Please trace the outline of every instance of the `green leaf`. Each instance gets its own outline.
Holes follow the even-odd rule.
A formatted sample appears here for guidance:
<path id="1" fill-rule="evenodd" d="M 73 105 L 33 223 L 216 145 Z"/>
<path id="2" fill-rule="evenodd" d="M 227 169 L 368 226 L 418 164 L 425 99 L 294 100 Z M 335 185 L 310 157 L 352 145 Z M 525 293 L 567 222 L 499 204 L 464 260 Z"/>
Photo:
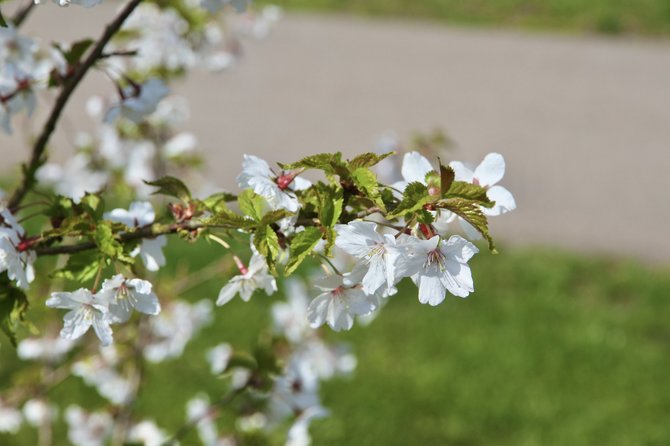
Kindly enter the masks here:
<path id="1" fill-rule="evenodd" d="M 63 278 L 79 282 L 85 282 L 93 279 L 101 266 L 101 260 L 97 254 L 93 252 L 89 252 L 85 253 L 82 253 L 70 255 L 65 266 L 62 268 L 54 272 L 51 276 L 57 278 Z"/>
<path id="2" fill-rule="evenodd" d="M 351 171 L 355 170 L 359 168 L 368 168 L 373 166 L 377 164 L 386 158 L 390 156 L 395 154 L 395 152 L 390 152 L 380 155 L 375 153 L 369 152 L 357 156 L 349 162 L 349 167 Z"/>
<path id="3" fill-rule="evenodd" d="M 145 184 L 160 188 L 152 194 L 159 194 L 176 197 L 185 202 L 189 202 L 191 199 L 191 193 L 185 184 L 180 180 L 174 177 L 169 176 L 165 176 L 153 181 L 144 181 Z"/>
<path id="4" fill-rule="evenodd" d="M 20 323 L 24 322 L 25 318 L 25 314 L 29 306 L 27 298 L 23 291 L 14 287 L 5 274 L 0 284 L 0 326 L 2 330 L 8 337 L 12 345 L 16 348 L 17 342 L 16 335 L 16 331 Z"/>
<path id="5" fill-rule="evenodd" d="M 317 212 L 321 225 L 332 228 L 336 224 L 338 223 L 343 207 L 343 191 L 341 187 L 332 187 L 326 186 L 317 192 L 318 194 L 318 207 Z"/>
<path id="6" fill-rule="evenodd" d="M 491 252 L 495 254 L 497 251 L 494 245 L 494 242 L 488 231 L 488 224 L 486 216 L 482 212 L 480 207 L 476 202 L 460 198 L 453 198 L 445 201 L 441 206 L 456 214 L 472 225 L 487 241 Z"/>
<path id="7" fill-rule="evenodd" d="M 276 262 L 280 251 L 280 247 L 277 235 L 273 229 L 269 226 L 260 226 L 254 233 L 254 244 L 258 252 L 265 257 L 269 268 L 272 273 L 276 275 Z"/>
<path id="8" fill-rule="evenodd" d="M 381 198 L 377 178 L 373 171 L 367 168 L 359 168 L 351 172 L 351 177 L 357 189 L 384 211 L 385 211 L 385 205 Z"/>
<path id="9" fill-rule="evenodd" d="M 231 229 L 251 229 L 259 224 L 255 221 L 244 217 L 234 212 L 227 208 L 219 208 L 217 213 L 207 218 L 201 220 L 201 223 L 206 226 L 219 226 L 228 227 Z"/>
<path id="10" fill-rule="evenodd" d="M 236 195 L 226 192 L 222 192 L 220 193 L 216 193 L 200 201 L 207 209 L 215 213 L 220 210 L 218 209 L 227 208 L 226 203 L 236 201 L 238 197 Z"/>
<path id="11" fill-rule="evenodd" d="M 256 194 L 250 189 L 245 189 L 238 197 L 238 202 L 241 212 L 245 215 L 251 217 L 254 221 L 259 222 L 262 220 L 266 206 L 264 198 Z"/>
<path id="12" fill-rule="evenodd" d="M 269 225 L 275 223 L 280 220 L 294 215 L 294 213 L 284 209 L 280 209 L 272 211 L 265 214 L 262 218 L 259 224 L 262 225 Z"/>
<path id="13" fill-rule="evenodd" d="M 440 163 L 440 172 L 441 182 L 440 180 L 441 188 L 441 194 L 443 195 L 447 193 L 455 179 L 455 171 L 449 166 L 445 166 Z"/>
<path id="14" fill-rule="evenodd" d="M 5 28 L 9 27 L 1 11 L 0 12 L 0 27 Z"/>
<path id="15" fill-rule="evenodd" d="M 79 62 L 79 61 L 90 46 L 94 43 L 94 39 L 85 39 L 76 42 L 72 44 L 70 50 L 63 52 L 63 55 L 69 65 L 73 65 Z"/>
<path id="16" fill-rule="evenodd" d="M 484 187 L 466 182 L 458 181 L 453 181 L 444 198 L 460 198 L 477 201 L 481 205 L 489 208 L 493 206 L 494 202 L 489 199 L 486 194 L 486 190 Z"/>
<path id="17" fill-rule="evenodd" d="M 112 226 L 112 222 L 105 221 L 101 221 L 96 227 L 93 235 L 93 239 L 99 250 L 103 255 L 112 258 L 123 257 L 123 247 L 115 238 Z"/>
<path id="18" fill-rule="evenodd" d="M 388 216 L 388 218 L 397 218 L 405 215 L 409 213 L 416 212 L 422 209 L 424 205 L 430 202 L 432 198 L 428 193 L 427 187 L 423 184 L 419 182 L 411 182 L 406 188 L 403 193 L 403 199 L 398 205 Z"/>
<path id="19" fill-rule="evenodd" d="M 346 164 L 342 159 L 342 155 L 339 151 L 335 153 L 326 153 L 308 156 L 295 163 L 285 164 L 278 163 L 283 170 L 292 170 L 301 168 L 306 169 L 316 169 L 324 171 L 327 174 L 342 176 L 347 177 L 349 173 Z"/>
<path id="20" fill-rule="evenodd" d="M 321 231 L 315 227 L 307 227 L 305 230 L 296 234 L 291 241 L 290 246 L 290 257 L 286 265 L 284 274 L 288 276 L 296 270 L 312 251 L 322 237 Z"/>
<path id="21" fill-rule="evenodd" d="M 93 194 L 89 194 L 87 193 L 81 200 L 80 204 L 83 208 L 87 214 L 91 215 L 96 221 L 102 219 L 104 213 L 105 207 L 103 199 L 99 195 Z"/>

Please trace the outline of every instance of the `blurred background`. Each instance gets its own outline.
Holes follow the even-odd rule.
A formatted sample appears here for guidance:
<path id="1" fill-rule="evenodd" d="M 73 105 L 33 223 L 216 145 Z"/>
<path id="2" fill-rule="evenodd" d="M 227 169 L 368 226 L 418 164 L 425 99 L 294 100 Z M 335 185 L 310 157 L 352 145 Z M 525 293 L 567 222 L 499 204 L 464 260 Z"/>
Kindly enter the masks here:
<path id="1" fill-rule="evenodd" d="M 331 336 L 350 341 L 360 361 L 350 380 L 327 383 L 323 403 L 333 411 L 331 417 L 313 424 L 314 444 L 585 445 L 670 445 L 670 269 L 670 238 L 666 233 L 670 214 L 670 0 L 506 0 L 466 2 L 454 0 L 289 0 L 276 2 L 286 13 L 267 40 L 245 44 L 243 62 L 225 75 L 195 72 L 177 91 L 190 99 L 191 119 L 187 128 L 197 135 L 206 165 L 205 176 L 218 186 L 233 190 L 244 152 L 275 161 L 290 161 L 315 152 L 342 151 L 349 155 L 374 149 L 384 137 L 408 142 L 415 133 L 442 129 L 452 142 L 442 157 L 478 163 L 488 151 L 504 154 L 508 168 L 502 184 L 514 194 L 519 209 L 494 220 L 491 228 L 502 249 L 497 257 L 483 251 L 472 261 L 476 291 L 468 300 L 450 299 L 436 309 L 418 305 L 410 288 L 393 299 L 373 324 Z M 25 28 L 42 36 L 71 40 L 98 33 L 118 5 L 109 1 L 95 9 L 43 7 L 37 10 Z M 268 302 L 258 298 L 250 303 L 232 302 L 205 335 L 242 342 L 249 336 L 240 334 Z M 111 86 L 100 76 L 88 80 L 67 110 L 68 120 L 86 129 L 84 98 Z M 1 137 L 4 168 L 27 158 L 28 150 L 19 138 Z M 184 378 L 184 395 L 200 386 L 186 356 L 172 368 Z M 69 154 L 67 124 L 62 127 L 52 150 L 56 160 Z M 189 291 L 194 299 L 216 295 L 220 282 Z M 147 407 L 165 407 L 165 401 L 147 401 Z M 183 407 L 175 407 L 174 420 L 183 418 Z M 201 356 L 197 341 L 189 355 Z"/>

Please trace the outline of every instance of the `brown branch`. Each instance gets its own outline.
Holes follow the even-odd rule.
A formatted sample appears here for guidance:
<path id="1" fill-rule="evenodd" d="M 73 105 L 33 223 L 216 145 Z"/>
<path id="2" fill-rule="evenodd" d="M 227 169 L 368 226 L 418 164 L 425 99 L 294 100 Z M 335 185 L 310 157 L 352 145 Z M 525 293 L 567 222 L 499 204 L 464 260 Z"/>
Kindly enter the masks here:
<path id="1" fill-rule="evenodd" d="M 13 213 L 35 182 L 35 174 L 40 165 L 44 162 L 44 153 L 48 143 L 55 129 L 59 119 L 69 99 L 90 68 L 97 62 L 107 44 L 142 0 L 131 0 L 113 21 L 107 25 L 102 35 L 86 58 L 67 81 L 57 99 L 49 117 L 33 147 L 31 157 L 28 163 L 24 165 L 22 182 L 14 192 L 8 203 L 8 207 Z"/>
<path id="2" fill-rule="evenodd" d="M 19 28 L 21 25 L 27 18 L 32 11 L 35 6 L 35 2 L 33 0 L 29 0 L 24 6 L 19 9 L 11 19 L 11 21 L 15 28 Z"/>

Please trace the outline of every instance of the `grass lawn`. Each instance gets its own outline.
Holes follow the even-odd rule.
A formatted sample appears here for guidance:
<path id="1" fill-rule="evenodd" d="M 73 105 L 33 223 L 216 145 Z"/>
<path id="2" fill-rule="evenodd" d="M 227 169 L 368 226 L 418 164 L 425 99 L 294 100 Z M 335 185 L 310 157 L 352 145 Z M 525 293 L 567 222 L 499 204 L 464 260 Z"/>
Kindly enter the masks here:
<path id="1" fill-rule="evenodd" d="M 645 268 L 629 262 L 591 259 L 539 250 L 520 251 L 504 250 L 498 257 L 483 253 L 472 259 L 476 291 L 469 299 L 449 298 L 438 308 L 419 305 L 414 287 L 404 286 L 369 327 L 357 326 L 349 333 L 327 333 L 332 339 L 350 342 L 360 361 L 356 372 L 350 379 L 327 382 L 323 394 L 324 404 L 332 410 L 332 417 L 313 422 L 314 445 L 632 445 L 670 445 L 670 378 L 670 275 L 667 270 Z M 269 305 L 281 296 L 256 295 L 248 305 L 237 299 L 222 308 L 215 308 L 215 322 L 188 346 L 184 357 L 149 367 L 145 398 L 140 400 L 137 411 L 151 413 L 162 427 L 175 428 L 184 422 L 184 402 L 200 390 L 217 391 L 223 384 L 208 373 L 203 350 L 223 341 L 248 349 L 268 316 Z M 51 397 L 65 405 L 84 399 L 101 406 L 105 403 L 73 376 L 52 392 Z M 196 270 L 221 248 L 196 245 L 181 255 Z M 223 282 L 222 278 L 199 286 L 186 294 L 188 300 L 214 299 Z M 8 387 L 7 376 L 16 362 L 10 346 L 2 345 L 0 360 L 1 388 Z M 0 436 L 1 445 L 35 445 L 35 434 L 26 430 L 18 437 Z M 65 438 L 62 426 L 56 431 L 58 438 Z M 182 444 L 197 444 L 191 435 Z"/>
<path id="2" fill-rule="evenodd" d="M 670 1 L 666 0 L 501 0 L 479 1 L 447 0 L 263 0 L 258 3 L 268 3 L 277 4 L 289 10 L 330 11 L 368 15 L 407 18 L 419 18 L 450 23 L 479 24 L 497 26 L 547 29 L 614 34 L 622 33 L 648 35 L 670 35 Z"/>

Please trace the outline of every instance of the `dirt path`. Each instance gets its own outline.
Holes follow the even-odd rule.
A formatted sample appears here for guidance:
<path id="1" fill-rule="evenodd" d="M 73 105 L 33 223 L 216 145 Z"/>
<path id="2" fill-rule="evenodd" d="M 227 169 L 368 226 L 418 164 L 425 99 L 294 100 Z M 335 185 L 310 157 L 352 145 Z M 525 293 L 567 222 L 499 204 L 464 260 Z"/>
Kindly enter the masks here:
<path id="1" fill-rule="evenodd" d="M 492 230 L 509 245 L 548 244 L 570 249 L 632 255 L 650 261 L 670 262 L 670 238 L 665 233 L 670 217 L 670 42 L 629 41 L 519 34 L 331 17 L 287 16 L 268 41 L 246 45 L 246 58 L 235 71 L 222 75 L 198 74 L 178 90 L 192 100 L 192 127 L 209 159 L 209 176 L 225 187 L 232 188 L 244 151 L 276 160 L 288 160 L 313 152 L 341 150 L 348 153 L 371 149 L 380 134 L 389 129 L 404 137 L 413 131 L 443 127 L 458 144 L 453 156 L 458 159 L 478 161 L 488 151 L 499 151 L 507 158 L 508 174 L 503 183 L 516 195 L 518 211 L 495 220 Z M 94 30 L 114 11 L 109 7 L 88 11 L 73 7 L 61 12 L 49 4 L 31 18 L 30 28 L 45 27 L 61 38 L 85 36 L 84 28 Z M 74 103 L 69 114 L 74 121 L 80 116 L 81 104 Z M 15 157 L 20 156 L 3 137 L 1 147 Z M 65 12 L 80 22 L 81 29 L 72 30 Z M 94 82 L 85 89 L 90 92 L 98 88 Z"/>

